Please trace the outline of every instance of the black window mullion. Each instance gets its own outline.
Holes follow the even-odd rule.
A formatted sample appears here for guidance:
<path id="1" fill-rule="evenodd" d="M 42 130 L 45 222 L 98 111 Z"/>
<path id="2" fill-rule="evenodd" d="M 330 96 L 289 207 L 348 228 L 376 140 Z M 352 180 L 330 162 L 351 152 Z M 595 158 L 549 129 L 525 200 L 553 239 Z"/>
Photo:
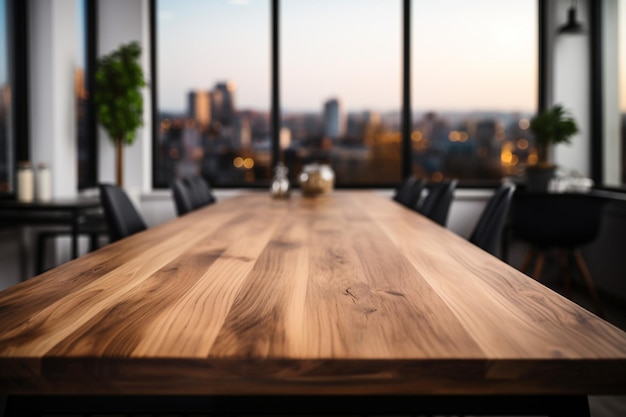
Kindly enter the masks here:
<path id="1" fill-rule="evenodd" d="M 537 111 L 540 112 L 544 111 L 548 106 L 547 99 L 547 93 L 546 84 L 547 86 L 548 62 L 549 58 L 548 54 L 547 41 L 548 43 L 547 28 L 549 27 L 547 19 L 548 14 L 549 2 L 544 0 L 537 0 L 538 2 L 537 8 L 538 12 L 538 96 Z"/>
<path id="2" fill-rule="evenodd" d="M 603 185 L 604 178 L 603 171 L 603 143 L 604 139 L 603 118 L 603 99 L 604 101 L 603 86 L 602 16 L 602 1 L 593 1 L 589 3 L 590 25 L 590 53 L 591 57 L 590 61 L 590 101 L 591 147 L 591 159 L 590 163 L 591 167 L 591 175 L 595 184 Z"/>
<path id="3" fill-rule="evenodd" d="M 87 164 L 87 171 L 84 178 L 79 178 L 79 189 L 97 186 L 98 170 L 97 124 L 96 126 L 95 106 L 91 98 L 94 90 L 94 81 L 95 65 L 97 57 L 97 5 L 95 0 L 88 0 L 85 2 L 86 24 L 86 61 L 85 76 L 86 88 L 91 96 L 87 102 L 86 121 L 87 136 L 88 140 L 86 145 L 88 157 Z"/>
<path id="4" fill-rule="evenodd" d="M 402 57 L 403 61 L 402 102 L 402 134 L 401 161 L 402 177 L 406 177 L 412 173 L 411 141 L 411 125 L 412 123 L 410 85 L 411 77 L 410 73 L 411 67 L 410 62 L 411 58 L 410 47 L 410 37 L 411 27 L 410 6 L 411 0 L 403 0 L 403 52 Z"/>
<path id="5" fill-rule="evenodd" d="M 157 0 L 149 0 L 149 15 L 150 25 L 149 29 L 150 45 L 150 69 L 152 82 L 150 82 L 151 102 L 152 110 L 152 123 L 151 127 L 152 141 L 152 184 L 153 188 L 167 186 L 159 182 L 159 176 L 157 170 L 160 166 L 159 158 L 158 156 L 161 151 L 161 147 L 159 141 L 159 115 L 158 102 L 157 51 L 158 47 L 157 42 L 157 17 L 156 19 Z"/>
<path id="6" fill-rule="evenodd" d="M 10 35 L 9 42 L 13 44 L 12 51 L 12 56 L 13 66 L 12 70 L 13 92 L 12 96 L 13 104 L 13 112 L 15 155 L 17 161 L 25 161 L 30 159 L 29 135 L 28 88 L 28 27 L 27 29 L 28 2 L 19 0 L 9 0 L 7 3 L 10 9 L 8 15 L 13 17 L 8 19 Z"/>
<path id="7" fill-rule="evenodd" d="M 272 49 L 271 53 L 272 55 L 271 76 L 272 80 L 271 101 L 271 142 L 272 154 L 271 167 L 275 166 L 280 159 L 280 144 L 279 140 L 280 134 L 280 114 L 279 61 L 279 0 L 272 0 L 271 13 L 272 30 L 271 39 Z"/>

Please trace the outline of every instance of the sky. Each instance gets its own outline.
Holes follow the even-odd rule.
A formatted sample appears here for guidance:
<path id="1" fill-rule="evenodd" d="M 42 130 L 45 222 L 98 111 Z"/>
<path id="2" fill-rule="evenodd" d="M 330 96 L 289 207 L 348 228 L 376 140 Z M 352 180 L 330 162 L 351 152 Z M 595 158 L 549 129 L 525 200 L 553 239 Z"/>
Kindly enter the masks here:
<path id="1" fill-rule="evenodd" d="M 79 34 L 84 34 L 85 36 L 78 36 L 77 50 L 77 54 L 76 61 L 78 66 L 84 69 L 86 58 L 85 59 L 86 46 L 86 19 L 85 1 L 76 1 L 77 25 Z"/>
<path id="2" fill-rule="evenodd" d="M 414 109 L 455 110 L 480 109 L 533 110 L 536 102 L 536 0 L 475 0 L 468 9 L 466 0 L 412 1 L 412 104 Z M 282 0 L 281 5 L 281 103 L 286 110 L 319 111 L 327 99 L 338 96 L 348 109 L 399 110 L 401 99 L 401 0 Z M 158 0 L 159 60 L 159 104 L 164 110 L 185 111 L 187 92 L 193 89 L 211 89 L 218 81 L 231 80 L 238 84 L 236 98 L 238 107 L 268 110 L 270 101 L 270 0 Z M 626 113 L 626 52 L 619 55 L 620 75 L 620 107 Z M 6 0 L 0 0 L 0 56 L 6 56 Z M 619 33 L 620 51 L 626 51 L 626 24 L 622 24 Z M 3 58 L 0 62 L 0 85 L 7 81 L 7 62 Z M 619 0 L 619 22 L 626 22 L 626 0 Z M 76 62 L 83 63 L 81 47 Z M 77 16 L 82 16 L 81 1 Z"/>
<path id="3" fill-rule="evenodd" d="M 0 60 L 0 86 L 6 83 L 7 79 L 7 62 L 3 57 L 7 56 L 7 40 L 6 35 L 7 31 L 6 12 L 6 0 L 0 0 L 0 57 L 2 57 Z"/>
<path id="4" fill-rule="evenodd" d="M 412 95 L 414 108 L 474 110 L 479 109 L 531 110 L 536 107 L 536 14 L 536 0 L 477 0 L 470 3 L 465 0 L 426 0 L 412 2 Z M 349 110 L 399 110 L 401 101 L 402 0 L 285 0 L 281 3 L 280 48 L 281 105 L 287 110 L 319 111 L 328 98 L 338 97 Z M 236 99 L 239 108 L 269 109 L 270 98 L 270 2 L 266 0 L 158 0 L 159 80 L 160 107 L 167 110 L 184 111 L 187 92 L 193 89 L 210 89 L 217 81 L 232 80 L 238 84 Z"/>

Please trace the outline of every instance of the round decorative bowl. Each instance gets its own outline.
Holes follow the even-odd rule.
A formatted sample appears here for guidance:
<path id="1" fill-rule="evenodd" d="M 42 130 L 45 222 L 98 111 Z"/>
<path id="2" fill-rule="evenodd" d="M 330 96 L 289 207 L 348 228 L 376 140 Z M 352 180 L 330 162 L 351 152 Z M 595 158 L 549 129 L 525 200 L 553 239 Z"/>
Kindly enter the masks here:
<path id="1" fill-rule="evenodd" d="M 303 170 L 299 176 L 299 182 L 304 196 L 312 196 L 331 193 L 334 187 L 335 173 L 329 165 L 325 164 L 319 164 L 315 163 L 313 164 L 308 164 L 303 167 Z"/>

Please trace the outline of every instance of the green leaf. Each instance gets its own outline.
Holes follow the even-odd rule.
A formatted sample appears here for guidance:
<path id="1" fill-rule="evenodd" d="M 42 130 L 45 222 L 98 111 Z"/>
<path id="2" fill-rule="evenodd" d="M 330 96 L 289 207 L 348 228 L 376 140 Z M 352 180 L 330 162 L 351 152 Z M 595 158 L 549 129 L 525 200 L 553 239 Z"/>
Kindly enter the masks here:
<path id="1" fill-rule="evenodd" d="M 96 117 L 113 142 L 120 140 L 129 145 L 135 141 L 137 128 L 143 125 L 142 115 L 143 111 L 143 97 L 140 90 L 147 85 L 139 60 L 141 53 L 141 48 L 137 42 L 132 42 L 121 46 L 111 53 L 98 59 L 96 64 L 94 92 L 93 98 L 96 109 Z"/>

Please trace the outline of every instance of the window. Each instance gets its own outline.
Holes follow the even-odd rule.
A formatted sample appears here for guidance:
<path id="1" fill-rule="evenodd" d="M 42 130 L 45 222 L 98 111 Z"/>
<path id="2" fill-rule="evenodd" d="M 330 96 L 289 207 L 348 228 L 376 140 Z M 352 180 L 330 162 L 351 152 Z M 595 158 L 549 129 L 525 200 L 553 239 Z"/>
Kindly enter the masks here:
<path id="1" fill-rule="evenodd" d="M 0 194 L 7 194 L 13 192 L 14 150 L 13 151 L 14 133 L 12 126 L 12 114 L 13 110 L 12 97 L 12 88 L 10 63 L 12 63 L 10 47 L 10 35 L 9 20 L 7 16 L 9 12 L 7 0 L 0 0 Z"/>
<path id="2" fill-rule="evenodd" d="M 97 180 L 97 165 L 95 124 L 93 118 L 92 102 L 89 97 L 91 67 L 94 41 L 95 31 L 92 26 L 94 20 L 91 16 L 94 4 L 89 0 L 78 0 L 77 5 L 77 35 L 77 66 L 74 71 L 76 128 L 78 149 L 78 183 L 79 189 L 96 186 Z"/>
<path id="3" fill-rule="evenodd" d="M 520 176 L 526 163 L 535 157 L 532 138 L 528 130 L 529 120 L 535 112 L 538 100 L 537 77 L 538 53 L 537 0 L 500 1 L 496 0 L 443 0 L 437 1 L 413 0 L 411 6 L 411 69 L 413 123 L 411 135 L 413 168 L 415 175 L 437 181 L 447 177 L 470 181 L 498 180 L 504 176 Z"/>
<path id="4" fill-rule="evenodd" d="M 156 130 L 154 146 L 154 187 L 167 187 L 174 178 L 192 173 L 204 175 L 215 186 L 266 185 L 277 157 L 285 162 L 293 180 L 307 162 L 329 162 L 335 170 L 337 186 L 395 186 L 408 171 L 436 181 L 451 176 L 465 183 L 484 183 L 522 174 L 525 164 L 537 157 L 528 127 L 529 119 L 536 112 L 538 100 L 538 2 L 534 0 L 474 0 L 264 0 L 179 1 L 157 0 L 154 12 L 156 55 Z M 402 115 L 411 109 L 413 123 L 409 127 Z M 408 35 L 402 23 L 409 18 L 411 31 Z M 406 76 L 403 65 L 410 61 L 411 72 Z M 275 104 L 280 114 L 271 114 L 270 103 Z M 405 106 L 409 85 L 412 102 Z M 270 79 L 278 79 L 278 86 L 271 86 Z M 408 38 L 411 49 L 402 48 Z M 271 47 L 277 39 L 277 55 Z M 411 12 L 404 16 L 407 4 Z"/>
<path id="5" fill-rule="evenodd" d="M 157 73 L 157 119 L 158 123 L 155 149 L 154 186 L 167 187 L 174 178 L 190 174 L 201 174 L 216 186 L 235 186 L 250 185 L 271 178 L 270 101 L 270 0 L 233 0 L 225 1 L 187 0 L 158 0 L 156 8 Z"/>
<path id="6" fill-rule="evenodd" d="M 626 184 L 626 0 L 620 0 L 618 3 L 618 61 L 618 74 L 619 108 L 620 119 L 618 128 L 621 145 L 621 185 Z"/>
<path id="7" fill-rule="evenodd" d="M 280 43 L 282 63 L 281 72 L 281 116 L 280 145 L 284 160 L 292 176 L 302 170 L 303 164 L 314 162 L 330 163 L 335 171 L 337 185 L 397 184 L 401 177 L 401 144 L 400 121 L 401 90 L 402 2 L 398 0 L 291 0 L 281 2 L 281 16 Z"/>

